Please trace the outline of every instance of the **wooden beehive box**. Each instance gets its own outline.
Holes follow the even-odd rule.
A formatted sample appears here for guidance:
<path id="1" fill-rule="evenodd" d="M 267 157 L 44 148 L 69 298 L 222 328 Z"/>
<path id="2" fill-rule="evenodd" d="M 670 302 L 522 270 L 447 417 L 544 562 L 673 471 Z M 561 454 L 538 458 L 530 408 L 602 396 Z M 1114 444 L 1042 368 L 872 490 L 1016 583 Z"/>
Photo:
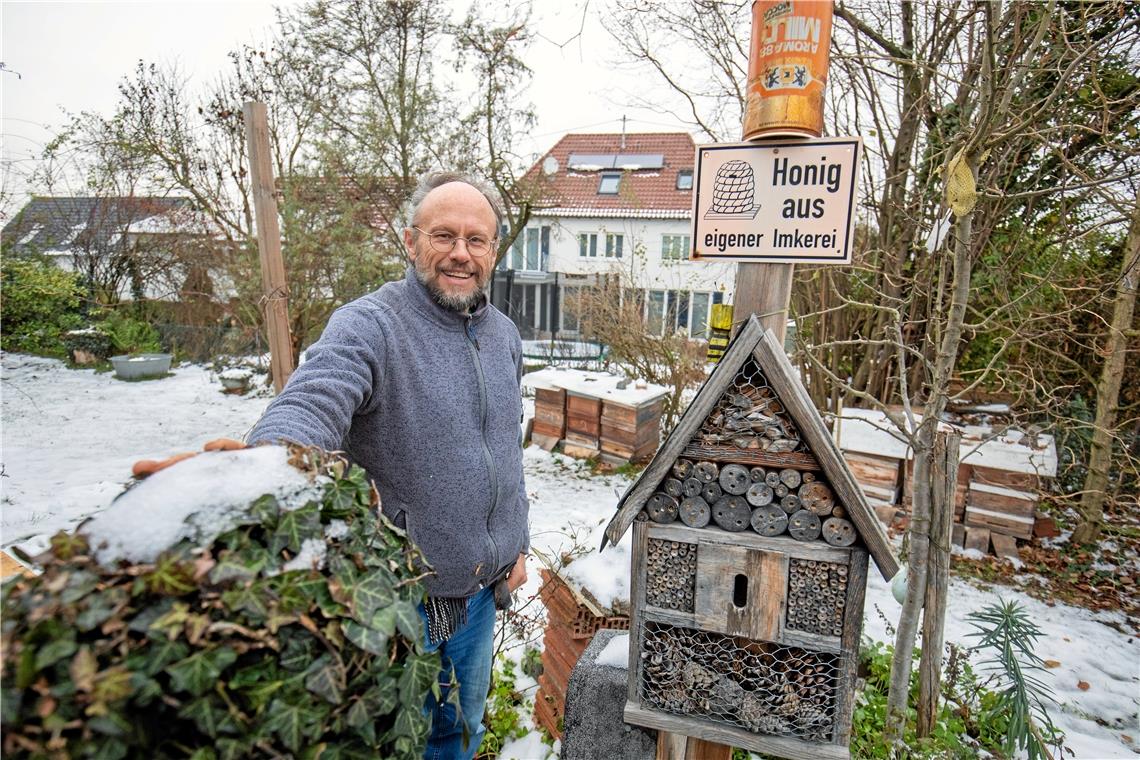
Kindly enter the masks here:
<path id="1" fill-rule="evenodd" d="M 624 403 L 606 399 L 602 401 L 599 444 L 602 454 L 620 461 L 640 462 L 649 459 L 656 450 L 660 435 L 660 419 L 664 402 L 662 397 L 638 403 Z"/>
<path id="2" fill-rule="evenodd" d="M 550 451 L 563 439 L 566 427 L 565 423 L 566 391 L 560 388 L 535 387 L 535 412 L 532 439 L 543 448 Z"/>
<path id="3" fill-rule="evenodd" d="M 626 722 L 786 758 L 847 758 L 867 567 L 869 555 L 885 578 L 893 577 L 898 567 L 883 529 L 774 337 L 753 318 L 745 325 L 665 443 L 622 500 L 605 536 L 614 543 L 634 524 L 631 590 L 630 678 Z"/>

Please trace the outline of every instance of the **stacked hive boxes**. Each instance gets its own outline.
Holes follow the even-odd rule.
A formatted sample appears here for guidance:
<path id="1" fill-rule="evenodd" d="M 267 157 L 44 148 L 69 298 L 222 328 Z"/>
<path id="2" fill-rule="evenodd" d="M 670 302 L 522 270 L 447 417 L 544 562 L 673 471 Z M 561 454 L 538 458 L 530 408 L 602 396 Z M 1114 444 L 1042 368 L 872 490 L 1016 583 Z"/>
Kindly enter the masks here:
<path id="1" fill-rule="evenodd" d="M 535 395 L 535 422 L 533 440 L 548 451 L 560 443 L 565 454 L 582 458 L 599 457 L 612 464 L 647 461 L 656 451 L 660 436 L 660 420 L 666 388 L 654 385 L 639 387 L 621 378 L 606 373 L 550 368 L 523 376 L 524 387 L 533 388 Z"/>
<path id="2" fill-rule="evenodd" d="M 954 509 L 954 543 L 988 553 L 991 548 L 1001 556 L 1016 556 L 1016 539 L 1028 540 L 1034 535 L 1039 497 L 1045 480 L 1055 476 L 1057 465 L 1056 449 L 1052 437 L 1045 435 L 1029 436 L 1010 428 L 1001 433 L 987 424 L 967 425 L 958 420 L 955 425 L 963 432 Z M 913 497 L 913 454 L 883 413 L 871 410 L 844 408 L 839 437 L 845 458 L 880 519 L 889 524 L 898 515 L 908 513 Z M 892 487 L 892 479 L 902 484 L 901 495 L 897 486 Z"/>

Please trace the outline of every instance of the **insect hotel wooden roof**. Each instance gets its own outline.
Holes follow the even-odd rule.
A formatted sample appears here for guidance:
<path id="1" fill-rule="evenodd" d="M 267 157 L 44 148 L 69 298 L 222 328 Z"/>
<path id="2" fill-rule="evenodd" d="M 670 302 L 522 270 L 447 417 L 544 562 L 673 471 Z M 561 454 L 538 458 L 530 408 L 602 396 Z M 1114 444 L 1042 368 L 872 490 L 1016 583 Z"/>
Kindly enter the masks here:
<path id="1" fill-rule="evenodd" d="M 617 511 L 606 528 L 605 541 L 617 544 L 684 449 L 748 359 L 752 357 L 764 372 L 771 386 L 800 430 L 805 441 L 842 502 L 882 576 L 889 580 L 898 570 L 898 563 L 884 529 L 846 464 L 843 457 L 787 358 L 780 343 L 753 316 L 742 328 L 654 458 L 619 501 Z"/>

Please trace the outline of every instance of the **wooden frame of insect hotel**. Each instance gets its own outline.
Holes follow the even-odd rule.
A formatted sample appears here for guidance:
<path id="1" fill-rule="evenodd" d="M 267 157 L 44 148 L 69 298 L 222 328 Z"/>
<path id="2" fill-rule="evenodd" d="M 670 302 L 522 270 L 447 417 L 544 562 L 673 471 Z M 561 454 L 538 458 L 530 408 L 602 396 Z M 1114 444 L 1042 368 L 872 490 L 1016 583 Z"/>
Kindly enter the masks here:
<path id="1" fill-rule="evenodd" d="M 657 454 L 623 498 L 605 536 L 613 544 L 633 525 L 629 694 L 624 714 L 626 722 L 787 758 L 847 758 L 869 555 L 885 579 L 899 569 L 887 538 L 776 339 L 753 317 L 742 329 Z"/>

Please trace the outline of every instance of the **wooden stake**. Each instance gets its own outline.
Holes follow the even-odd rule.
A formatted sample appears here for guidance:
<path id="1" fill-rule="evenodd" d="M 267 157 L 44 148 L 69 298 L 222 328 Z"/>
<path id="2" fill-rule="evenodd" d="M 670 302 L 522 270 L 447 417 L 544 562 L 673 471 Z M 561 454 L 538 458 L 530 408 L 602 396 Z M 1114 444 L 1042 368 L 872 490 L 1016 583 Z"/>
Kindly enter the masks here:
<path id="1" fill-rule="evenodd" d="M 264 309 L 271 355 L 271 369 L 275 390 L 279 394 L 294 369 L 288 314 L 286 278 L 282 254 L 276 197 L 270 153 L 266 105 L 252 100 L 246 103 L 243 109 L 256 222 L 256 229 L 262 277 Z"/>
<path id="2" fill-rule="evenodd" d="M 919 695 L 917 707 L 917 733 L 919 737 L 929 736 L 936 722 L 941 682 L 940 678 L 950 562 L 951 525 L 954 508 L 961 436 L 959 432 L 939 431 L 936 435 L 932 460 L 930 529 L 927 579 L 923 607 L 922 639 L 923 645 L 919 668 Z"/>

